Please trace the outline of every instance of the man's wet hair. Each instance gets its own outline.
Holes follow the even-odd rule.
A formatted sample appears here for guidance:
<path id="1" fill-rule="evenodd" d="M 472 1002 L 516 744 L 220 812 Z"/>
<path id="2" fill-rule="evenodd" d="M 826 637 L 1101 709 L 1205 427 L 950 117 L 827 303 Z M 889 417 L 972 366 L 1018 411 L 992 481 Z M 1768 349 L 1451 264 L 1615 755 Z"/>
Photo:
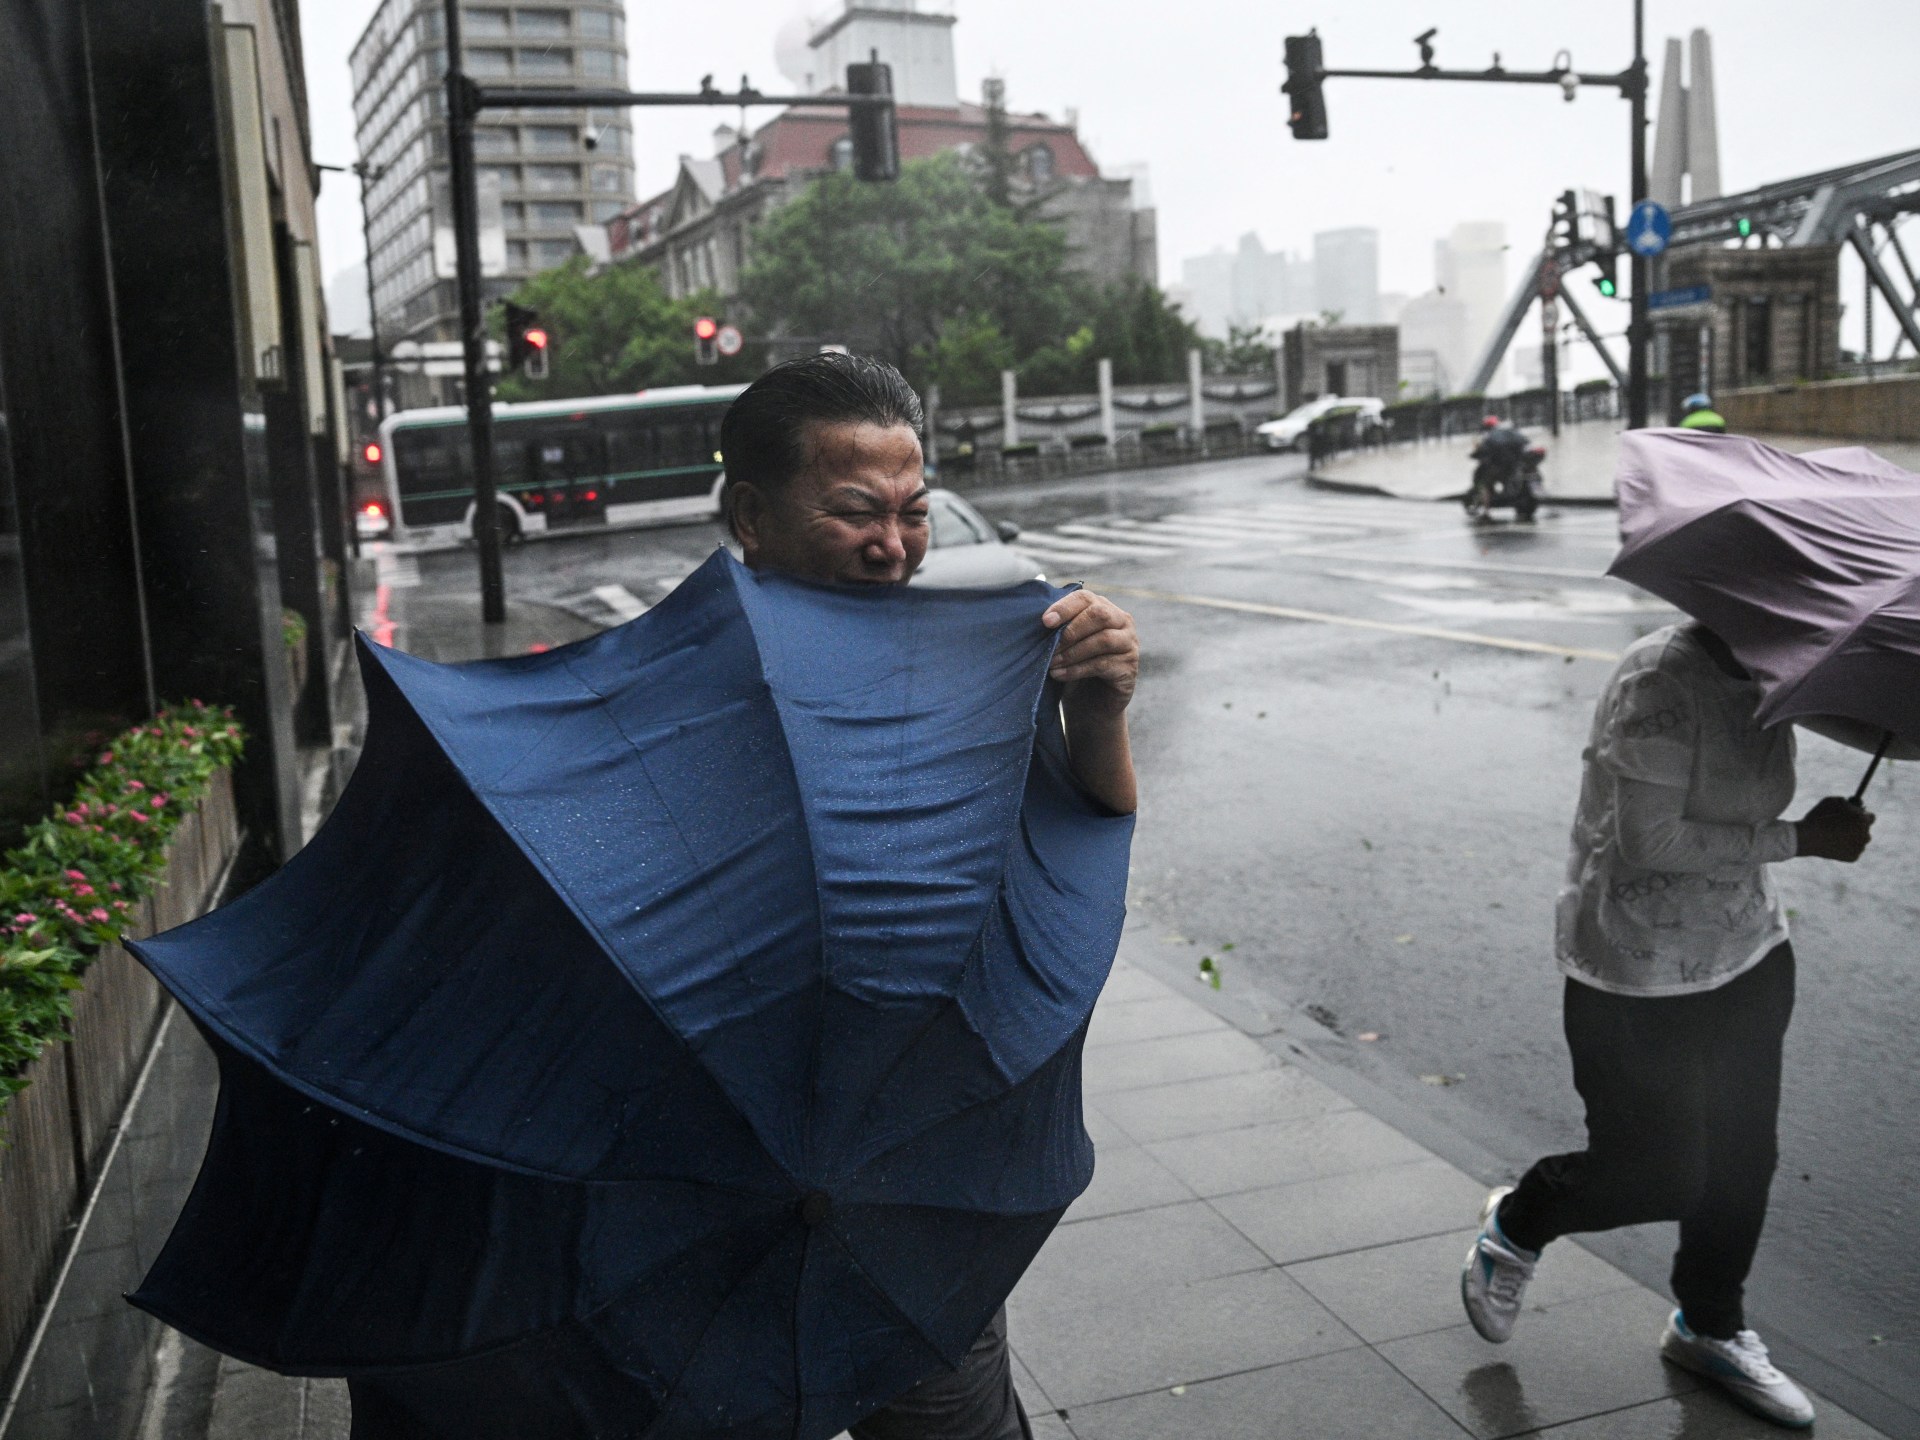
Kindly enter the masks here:
<path id="1" fill-rule="evenodd" d="M 887 428 L 904 425 L 918 434 L 924 429 L 924 413 L 919 397 L 897 369 L 881 359 L 836 352 L 821 352 L 786 361 L 769 369 L 733 402 L 722 422 L 721 443 L 725 472 L 723 510 L 732 531 L 732 495 L 736 484 L 752 484 L 767 495 L 783 492 L 808 465 L 808 429 L 817 424 L 871 424 Z"/>

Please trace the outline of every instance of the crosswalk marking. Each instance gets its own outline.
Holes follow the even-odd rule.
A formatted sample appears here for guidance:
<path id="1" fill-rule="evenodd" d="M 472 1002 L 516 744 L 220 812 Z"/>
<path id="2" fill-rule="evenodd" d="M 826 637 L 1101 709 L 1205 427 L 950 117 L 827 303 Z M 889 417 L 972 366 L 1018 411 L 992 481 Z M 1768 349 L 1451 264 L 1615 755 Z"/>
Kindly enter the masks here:
<path id="1" fill-rule="evenodd" d="M 594 587 L 590 593 L 623 622 L 634 619 L 647 612 L 649 606 L 634 595 L 625 587 L 617 584 L 607 584 Z"/>

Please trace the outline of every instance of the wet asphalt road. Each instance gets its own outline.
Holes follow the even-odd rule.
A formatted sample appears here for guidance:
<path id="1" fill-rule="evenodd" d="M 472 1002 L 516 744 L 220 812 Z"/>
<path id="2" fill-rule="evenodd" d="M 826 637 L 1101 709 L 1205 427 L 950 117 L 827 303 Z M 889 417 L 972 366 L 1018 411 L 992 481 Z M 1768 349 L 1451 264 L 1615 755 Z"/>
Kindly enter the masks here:
<path id="1" fill-rule="evenodd" d="M 1023 525 L 1050 579 L 1083 579 L 1135 613 L 1145 653 L 1133 724 L 1145 798 L 1134 851 L 1133 910 L 1171 950 L 1219 962 L 1227 989 L 1254 998 L 1312 1052 L 1424 1118 L 1427 1142 L 1444 1149 L 1450 1137 L 1516 1173 L 1540 1153 L 1578 1146 L 1582 1129 L 1559 1028 L 1560 978 L 1551 961 L 1552 918 L 1593 701 L 1618 649 L 1674 617 L 1662 604 L 1600 575 L 1614 547 L 1611 510 L 1547 510 L 1538 526 L 1471 530 L 1456 507 L 1322 493 L 1302 485 L 1298 460 L 1279 457 L 967 493 L 984 514 Z M 1770 1224 L 1749 1293 L 1753 1321 L 1804 1376 L 1895 1433 L 1920 1434 L 1920 1072 L 1913 1064 L 1920 895 L 1909 882 L 1920 834 L 1920 785 L 1904 765 L 1876 784 L 1877 840 L 1859 866 L 1800 860 L 1780 867 L 1800 956 L 1800 998 L 1789 1042 L 1780 1167 Z M 715 527 L 691 526 L 527 544 L 508 554 L 509 590 L 609 624 L 617 617 L 593 594 L 615 584 L 643 604 L 663 593 L 717 543 Z M 1851 792 L 1865 757 L 1803 735 L 1796 815 L 1820 795 Z M 1671 1234 L 1652 1226 L 1597 1248 L 1658 1284 Z M 470 553 L 422 557 L 422 593 L 472 586 Z"/>

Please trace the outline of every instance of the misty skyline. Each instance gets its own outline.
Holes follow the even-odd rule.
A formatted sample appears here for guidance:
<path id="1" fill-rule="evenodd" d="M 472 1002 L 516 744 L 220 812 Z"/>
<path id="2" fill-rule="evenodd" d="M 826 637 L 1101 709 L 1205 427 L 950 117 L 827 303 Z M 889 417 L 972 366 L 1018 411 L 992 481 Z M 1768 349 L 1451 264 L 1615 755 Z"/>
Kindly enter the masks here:
<path id="1" fill-rule="evenodd" d="M 1380 288 L 1417 295 L 1432 285 L 1432 242 L 1465 219 L 1505 223 L 1511 246 L 1529 249 L 1546 227 L 1552 195 L 1572 185 L 1627 196 L 1627 107 L 1613 92 L 1590 88 L 1569 105 L 1551 88 L 1329 81 L 1330 141 L 1297 143 L 1286 133 L 1281 39 L 1318 24 L 1328 66 L 1410 67 L 1418 61 L 1410 36 L 1434 24 L 1440 65 L 1479 68 L 1498 50 L 1507 67 L 1546 68 L 1563 48 L 1582 71 L 1615 71 L 1631 57 L 1631 5 L 1519 8 L 1483 0 L 1377 0 L 1363 6 L 1321 0 L 1208 0 L 1186 11 L 1116 0 L 1101 5 L 1004 0 L 951 0 L 954 14 L 960 93 L 973 98 L 987 74 L 1003 75 L 1015 109 L 1078 113 L 1082 136 L 1104 170 L 1146 163 L 1159 212 L 1162 283 L 1178 283 L 1181 263 L 1256 231 L 1271 250 L 1308 250 L 1316 231 L 1364 225 L 1380 231 Z M 1656 94 L 1665 39 L 1703 25 L 1714 35 L 1723 182 L 1729 191 L 1920 144 L 1920 108 L 1899 104 L 1920 39 L 1920 8 L 1842 0 L 1821 7 L 1817 25 L 1784 0 L 1656 0 L 1648 5 L 1647 48 Z M 742 72 L 767 89 L 780 82 L 774 38 L 804 11 L 837 12 L 839 0 L 801 7 L 788 0 L 715 0 L 700 7 L 629 6 L 630 84 L 639 89 L 692 89 L 709 72 L 730 82 Z M 305 6 L 303 26 L 316 157 L 331 164 L 355 159 L 346 58 L 376 0 Z M 636 118 L 636 187 L 642 195 L 669 182 L 680 153 L 710 154 L 714 126 L 738 121 L 736 110 L 651 111 Z M 323 265 L 329 279 L 361 258 L 358 192 L 350 178 L 330 175 L 321 200 Z"/>

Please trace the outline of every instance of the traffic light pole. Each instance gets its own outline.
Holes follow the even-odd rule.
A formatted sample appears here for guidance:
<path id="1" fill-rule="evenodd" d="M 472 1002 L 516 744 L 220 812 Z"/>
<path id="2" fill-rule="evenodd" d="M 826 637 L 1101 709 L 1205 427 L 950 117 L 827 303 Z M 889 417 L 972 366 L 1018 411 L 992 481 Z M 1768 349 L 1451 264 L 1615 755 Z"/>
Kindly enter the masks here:
<path id="1" fill-rule="evenodd" d="M 1544 71 L 1511 71 L 1496 63 L 1484 71 L 1448 70 L 1431 64 L 1430 32 L 1420 39 L 1424 64 L 1414 70 L 1332 69 L 1321 67 L 1305 81 L 1311 90 L 1327 78 L 1398 79 L 1479 83 L 1558 85 L 1571 100 L 1583 84 L 1612 88 L 1630 103 L 1630 161 L 1632 202 L 1635 206 L 1647 198 L 1646 147 L 1647 67 L 1644 50 L 1644 0 L 1634 0 L 1634 58 L 1628 69 L 1612 74 L 1579 73 L 1567 65 Z M 1648 343 L 1647 296 L 1650 280 L 1650 261 L 1634 251 L 1631 267 L 1633 288 L 1629 334 L 1628 406 L 1629 428 L 1645 428 L 1648 414 Z M 1301 138 L 1325 139 L 1325 116 L 1322 108 L 1316 116 L 1320 130 Z M 1300 96 L 1295 96 L 1296 113 L 1300 108 Z M 1297 79 L 1290 74 L 1287 90 Z M 1317 54 L 1317 37 L 1311 42 Z"/>
<path id="2" fill-rule="evenodd" d="M 490 625 L 505 622 L 505 601 L 492 436 L 492 383 L 487 367 L 480 259 L 477 170 L 474 147 L 474 122 L 488 108 L 542 109 L 767 106 L 892 112 L 895 103 L 888 86 L 882 93 L 784 96 L 762 94 L 744 81 L 735 92 L 720 92 L 707 77 L 698 92 L 681 94 L 582 89 L 503 89 L 478 87 L 465 73 L 460 24 L 460 0 L 443 0 L 448 64 L 446 88 L 458 299 L 475 504 L 473 534 L 479 557 L 483 620 Z M 863 179 L 892 179 L 892 175 L 862 174 Z"/>

